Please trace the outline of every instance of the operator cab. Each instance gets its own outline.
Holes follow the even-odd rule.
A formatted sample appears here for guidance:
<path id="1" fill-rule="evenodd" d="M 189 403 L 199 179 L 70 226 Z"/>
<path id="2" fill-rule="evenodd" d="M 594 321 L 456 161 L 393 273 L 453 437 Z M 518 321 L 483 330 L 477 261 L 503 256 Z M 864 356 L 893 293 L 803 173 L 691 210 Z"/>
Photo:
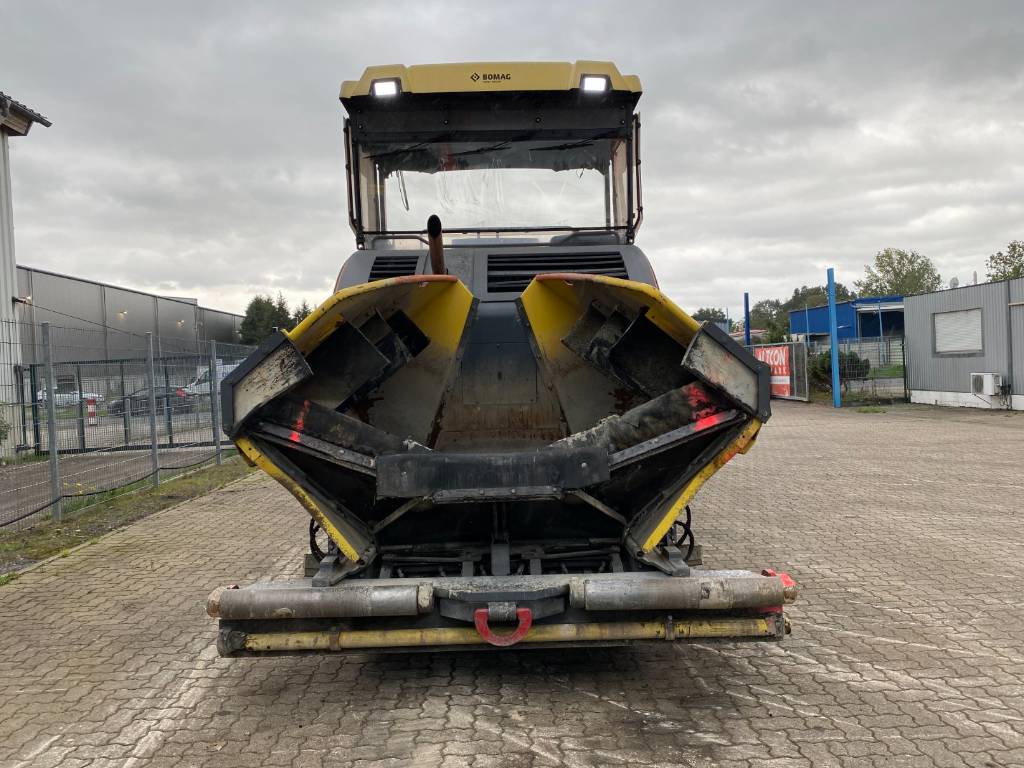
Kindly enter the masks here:
<path id="1" fill-rule="evenodd" d="M 515 300 L 538 272 L 591 273 L 656 284 L 648 259 L 632 244 L 642 219 L 639 160 L 640 122 L 634 111 L 642 90 L 636 76 L 622 76 L 611 62 L 483 63 L 370 67 L 358 81 L 345 81 L 340 98 L 348 113 L 344 126 L 349 216 L 359 250 L 344 264 L 334 290 L 390 277 L 432 273 L 428 252 L 427 219 L 436 214 L 443 221 L 445 266 L 483 302 Z"/>

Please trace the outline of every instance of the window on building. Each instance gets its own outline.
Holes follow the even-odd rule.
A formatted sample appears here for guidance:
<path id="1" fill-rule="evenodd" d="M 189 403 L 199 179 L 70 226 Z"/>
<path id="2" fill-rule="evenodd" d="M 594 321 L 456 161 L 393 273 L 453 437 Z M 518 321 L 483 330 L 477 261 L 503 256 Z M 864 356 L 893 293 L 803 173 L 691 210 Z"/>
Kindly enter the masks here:
<path id="1" fill-rule="evenodd" d="M 982 312 L 980 308 L 966 310 L 937 313 L 933 314 L 934 350 L 936 354 L 958 354 L 981 353 L 983 349 Z"/>

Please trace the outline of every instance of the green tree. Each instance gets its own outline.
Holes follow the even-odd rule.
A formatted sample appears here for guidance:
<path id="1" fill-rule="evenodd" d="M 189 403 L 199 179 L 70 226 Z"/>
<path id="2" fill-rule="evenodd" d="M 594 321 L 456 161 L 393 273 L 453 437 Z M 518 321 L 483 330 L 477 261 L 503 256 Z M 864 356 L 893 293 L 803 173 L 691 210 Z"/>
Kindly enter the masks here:
<path id="1" fill-rule="evenodd" d="M 941 287 L 941 277 L 931 260 L 915 251 L 908 251 L 892 248 L 886 248 L 876 254 L 873 265 L 865 265 L 865 279 L 854 283 L 862 296 L 909 295 L 934 291 Z"/>
<path id="2" fill-rule="evenodd" d="M 280 290 L 274 302 L 275 318 L 277 327 L 282 330 L 289 330 L 292 326 L 292 315 L 287 303 Z"/>
<path id="3" fill-rule="evenodd" d="M 295 327 L 311 314 L 312 310 L 304 299 L 299 306 L 295 309 L 291 319 L 292 323 L 292 327 Z"/>
<path id="4" fill-rule="evenodd" d="M 699 322 L 709 321 L 714 322 L 725 322 L 727 318 L 726 314 L 722 309 L 716 308 L 701 307 L 692 315 L 693 319 Z"/>
<path id="5" fill-rule="evenodd" d="M 764 327 L 765 332 L 762 337 L 763 343 L 774 343 L 790 341 L 788 318 L 784 325 L 781 321 L 773 320 Z"/>
<path id="6" fill-rule="evenodd" d="M 240 341 L 244 344 L 258 344 L 271 334 L 275 327 L 284 330 L 289 329 L 292 325 L 291 314 L 283 297 L 279 292 L 276 300 L 267 295 L 257 295 L 252 298 L 247 306 L 245 315 L 239 327 Z"/>
<path id="7" fill-rule="evenodd" d="M 1024 241 L 1014 240 L 1009 243 L 1005 252 L 999 251 L 989 256 L 986 264 L 987 270 L 987 276 L 989 280 L 1004 280 L 1024 277 Z"/>
<path id="8" fill-rule="evenodd" d="M 782 301 L 775 299 L 766 299 L 757 302 L 751 307 L 750 314 L 752 327 L 759 329 L 766 329 L 771 325 L 780 323 L 782 312 Z"/>
<path id="9" fill-rule="evenodd" d="M 781 305 L 780 312 L 780 319 L 788 325 L 788 315 L 790 311 L 826 305 L 828 303 L 827 286 L 805 286 L 794 289 L 792 297 Z M 836 302 L 848 301 L 856 297 L 843 283 L 835 283 Z"/>

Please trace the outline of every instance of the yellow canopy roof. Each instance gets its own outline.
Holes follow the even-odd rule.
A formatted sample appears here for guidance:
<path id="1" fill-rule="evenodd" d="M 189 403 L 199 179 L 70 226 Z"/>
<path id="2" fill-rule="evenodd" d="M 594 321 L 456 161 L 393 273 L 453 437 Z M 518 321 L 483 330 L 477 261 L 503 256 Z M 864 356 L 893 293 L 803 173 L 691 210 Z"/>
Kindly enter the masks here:
<path id="1" fill-rule="evenodd" d="M 341 99 L 369 95 L 374 80 L 399 80 L 402 93 L 512 92 L 517 91 L 566 91 L 580 88 L 583 75 L 607 76 L 612 91 L 626 91 L 640 93 L 642 89 L 639 78 L 634 75 L 622 75 L 612 62 L 579 61 L 575 62 L 479 62 L 419 65 L 385 65 L 368 67 L 359 80 L 342 82 Z"/>

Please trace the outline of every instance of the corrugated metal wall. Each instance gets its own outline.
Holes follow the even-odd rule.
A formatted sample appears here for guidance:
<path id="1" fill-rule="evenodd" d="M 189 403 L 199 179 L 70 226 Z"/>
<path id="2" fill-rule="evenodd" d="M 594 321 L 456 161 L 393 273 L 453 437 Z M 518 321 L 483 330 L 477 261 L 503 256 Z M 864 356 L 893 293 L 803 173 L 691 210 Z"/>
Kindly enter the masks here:
<path id="1" fill-rule="evenodd" d="M 1024 277 L 1010 281 L 1010 317 L 1011 337 L 1013 341 L 1012 355 L 1013 359 L 1013 394 L 1024 395 Z"/>
<path id="2" fill-rule="evenodd" d="M 18 265 L 18 295 L 32 296 L 32 305 L 19 305 L 19 320 L 23 322 L 23 343 L 34 349 L 39 340 L 32 337 L 37 324 L 46 321 L 56 327 L 81 329 L 74 342 L 75 350 L 54 350 L 60 360 L 87 360 L 116 359 L 137 356 L 139 345 L 133 334 L 153 333 L 160 345 L 159 354 L 195 351 L 197 343 L 213 339 L 221 342 L 238 343 L 237 329 L 242 317 L 233 314 L 201 307 L 187 301 L 176 300 Z"/>
<path id="3" fill-rule="evenodd" d="M 1008 297 L 1007 282 L 990 283 L 913 296 L 905 296 L 905 315 L 908 388 L 912 390 L 965 393 L 970 391 L 970 374 L 976 372 L 996 372 L 1008 379 L 1012 374 L 1015 393 L 1023 393 L 1024 376 L 1024 307 L 1008 308 L 1008 302 L 1024 300 L 1024 280 L 1011 281 L 1010 290 L 1023 298 L 1015 299 Z M 983 353 L 939 355 L 934 352 L 934 335 L 933 314 L 967 309 L 982 309 Z M 1010 346 L 1011 308 L 1014 327 L 1012 356 Z M 1011 355 L 1014 359 L 1011 372 Z"/>

